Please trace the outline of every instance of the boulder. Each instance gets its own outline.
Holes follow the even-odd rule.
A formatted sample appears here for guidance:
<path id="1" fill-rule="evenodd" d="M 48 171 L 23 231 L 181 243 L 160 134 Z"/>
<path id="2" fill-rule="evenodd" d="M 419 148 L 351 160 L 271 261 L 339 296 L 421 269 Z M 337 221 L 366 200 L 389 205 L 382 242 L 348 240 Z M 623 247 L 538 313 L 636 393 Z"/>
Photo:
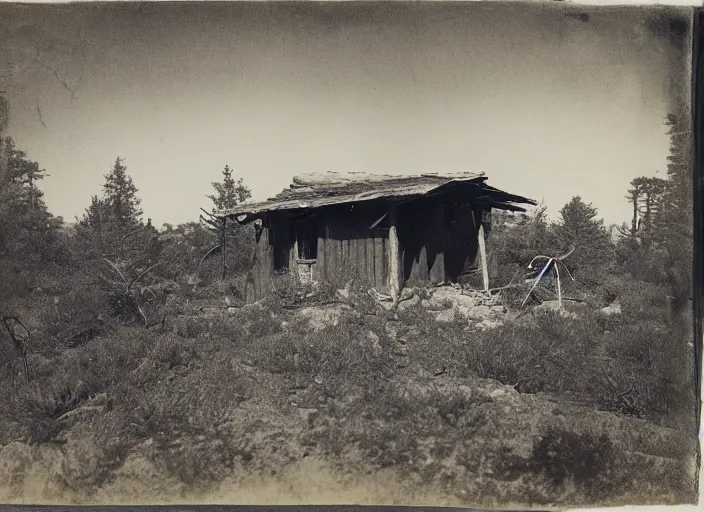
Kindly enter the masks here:
<path id="1" fill-rule="evenodd" d="M 338 325 L 343 313 L 341 307 L 307 307 L 300 309 L 297 313 L 298 317 L 307 320 L 311 328 L 315 331 L 319 331 L 329 327 Z"/>
<path id="2" fill-rule="evenodd" d="M 599 310 L 600 313 L 607 315 L 617 315 L 622 313 L 622 309 L 620 304 L 617 300 L 611 304 L 607 306 L 600 309 Z"/>

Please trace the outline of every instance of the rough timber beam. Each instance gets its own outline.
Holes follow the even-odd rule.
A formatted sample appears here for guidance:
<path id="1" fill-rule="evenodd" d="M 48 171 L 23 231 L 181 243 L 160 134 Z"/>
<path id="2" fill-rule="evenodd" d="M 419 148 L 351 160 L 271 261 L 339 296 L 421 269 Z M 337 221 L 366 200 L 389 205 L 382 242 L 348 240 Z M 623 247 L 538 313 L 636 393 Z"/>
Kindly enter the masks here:
<path id="1" fill-rule="evenodd" d="M 389 285 L 390 295 L 396 304 L 400 296 L 401 281 L 400 278 L 400 249 L 397 226 L 397 210 L 396 205 L 392 203 L 390 206 L 389 215 L 390 226 L 389 237 Z"/>
<path id="2" fill-rule="evenodd" d="M 482 223 L 480 223 L 478 233 L 478 240 L 480 259 L 482 274 L 482 282 L 484 291 L 489 291 L 489 279 L 488 270 L 486 249 L 485 244 L 485 233 L 484 228 Z"/>

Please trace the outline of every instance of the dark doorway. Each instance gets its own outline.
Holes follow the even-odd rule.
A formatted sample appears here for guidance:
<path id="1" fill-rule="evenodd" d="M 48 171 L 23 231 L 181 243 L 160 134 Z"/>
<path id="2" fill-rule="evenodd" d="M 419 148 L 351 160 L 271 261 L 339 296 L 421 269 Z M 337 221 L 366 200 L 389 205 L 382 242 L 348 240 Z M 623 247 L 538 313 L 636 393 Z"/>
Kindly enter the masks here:
<path id="1" fill-rule="evenodd" d="M 295 221 L 295 238 L 297 245 L 297 258 L 300 260 L 317 260 L 318 238 L 318 226 L 317 217 L 312 216 Z"/>
<path id="2" fill-rule="evenodd" d="M 457 282 L 460 276 L 475 264 L 478 250 L 477 229 L 472 209 L 465 208 L 446 207 L 444 211 L 445 239 L 445 270 L 447 279 L 451 282 Z"/>

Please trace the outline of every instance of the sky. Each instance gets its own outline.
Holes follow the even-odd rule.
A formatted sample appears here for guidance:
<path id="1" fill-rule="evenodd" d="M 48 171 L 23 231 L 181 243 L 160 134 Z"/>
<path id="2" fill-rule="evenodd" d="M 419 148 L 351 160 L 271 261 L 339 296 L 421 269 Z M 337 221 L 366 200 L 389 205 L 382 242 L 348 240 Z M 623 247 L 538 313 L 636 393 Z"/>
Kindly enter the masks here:
<path id="1" fill-rule="evenodd" d="M 199 208 L 211 206 L 207 197 L 226 164 L 252 189 L 254 200 L 265 200 L 287 187 L 295 174 L 330 171 L 411 174 L 423 172 L 485 171 L 492 186 L 544 202 L 551 217 L 576 194 L 595 206 L 607 224 L 629 221 L 631 209 L 625 197 L 630 181 L 637 176 L 664 176 L 668 146 L 663 117 L 688 95 L 686 64 L 689 44 L 673 44 L 666 17 L 684 11 L 474 3 L 458 4 L 305 4 L 226 4 L 0 5 L 0 89 L 10 101 L 9 136 L 50 174 L 41 185 L 50 211 L 69 220 L 82 213 L 100 188 L 116 157 L 122 157 L 141 195 L 144 216 L 157 225 L 198 220 Z"/>

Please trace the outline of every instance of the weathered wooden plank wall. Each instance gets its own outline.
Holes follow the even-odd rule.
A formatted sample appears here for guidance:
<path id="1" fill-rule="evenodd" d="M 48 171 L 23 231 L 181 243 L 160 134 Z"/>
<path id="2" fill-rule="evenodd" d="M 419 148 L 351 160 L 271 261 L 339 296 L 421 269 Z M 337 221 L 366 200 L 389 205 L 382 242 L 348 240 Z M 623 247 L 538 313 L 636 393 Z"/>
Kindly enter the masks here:
<path id="1" fill-rule="evenodd" d="M 438 284 L 445 281 L 445 255 L 444 255 L 446 239 L 445 235 L 446 231 L 444 220 L 444 212 L 442 204 L 435 204 L 433 207 L 428 209 L 428 215 L 429 221 L 427 227 L 427 254 L 429 270 L 429 281 L 433 284 Z"/>
<path id="2" fill-rule="evenodd" d="M 425 199 L 400 205 L 398 211 L 398 231 L 401 256 L 400 260 L 401 286 L 418 286 L 456 280 L 468 266 L 474 265 L 478 256 L 477 225 L 472 216 L 472 210 L 465 208 L 446 208 L 440 200 Z M 388 219 L 371 227 L 388 209 L 388 205 L 376 204 L 356 208 L 346 207 L 334 208 L 318 213 L 318 245 L 317 260 L 313 268 L 313 279 L 335 281 L 339 279 L 352 279 L 372 286 L 383 293 L 389 293 L 389 236 Z M 291 217 L 284 214 L 272 214 L 265 216 L 257 245 L 255 265 L 247 292 L 247 301 L 259 300 L 271 293 L 271 282 L 275 269 L 288 267 L 295 273 L 298 259 Z"/>
<path id="3" fill-rule="evenodd" d="M 382 228 L 370 229 L 370 222 L 367 216 L 361 215 L 344 214 L 333 212 L 324 216 L 321 220 L 325 228 L 320 231 L 318 251 L 318 274 L 321 279 L 333 280 L 341 278 L 352 278 L 359 282 L 368 284 L 380 290 L 386 290 L 388 286 L 386 266 L 388 262 L 388 248 L 386 242 L 388 238 L 388 231 Z"/>
<path id="4" fill-rule="evenodd" d="M 256 239 L 255 258 L 254 264 L 249 276 L 247 283 L 246 300 L 250 303 L 261 299 L 267 296 L 271 289 L 271 279 L 273 274 L 274 264 L 274 255 L 272 241 L 270 235 L 271 231 L 269 218 L 266 215 L 262 220 L 262 228 Z"/>

